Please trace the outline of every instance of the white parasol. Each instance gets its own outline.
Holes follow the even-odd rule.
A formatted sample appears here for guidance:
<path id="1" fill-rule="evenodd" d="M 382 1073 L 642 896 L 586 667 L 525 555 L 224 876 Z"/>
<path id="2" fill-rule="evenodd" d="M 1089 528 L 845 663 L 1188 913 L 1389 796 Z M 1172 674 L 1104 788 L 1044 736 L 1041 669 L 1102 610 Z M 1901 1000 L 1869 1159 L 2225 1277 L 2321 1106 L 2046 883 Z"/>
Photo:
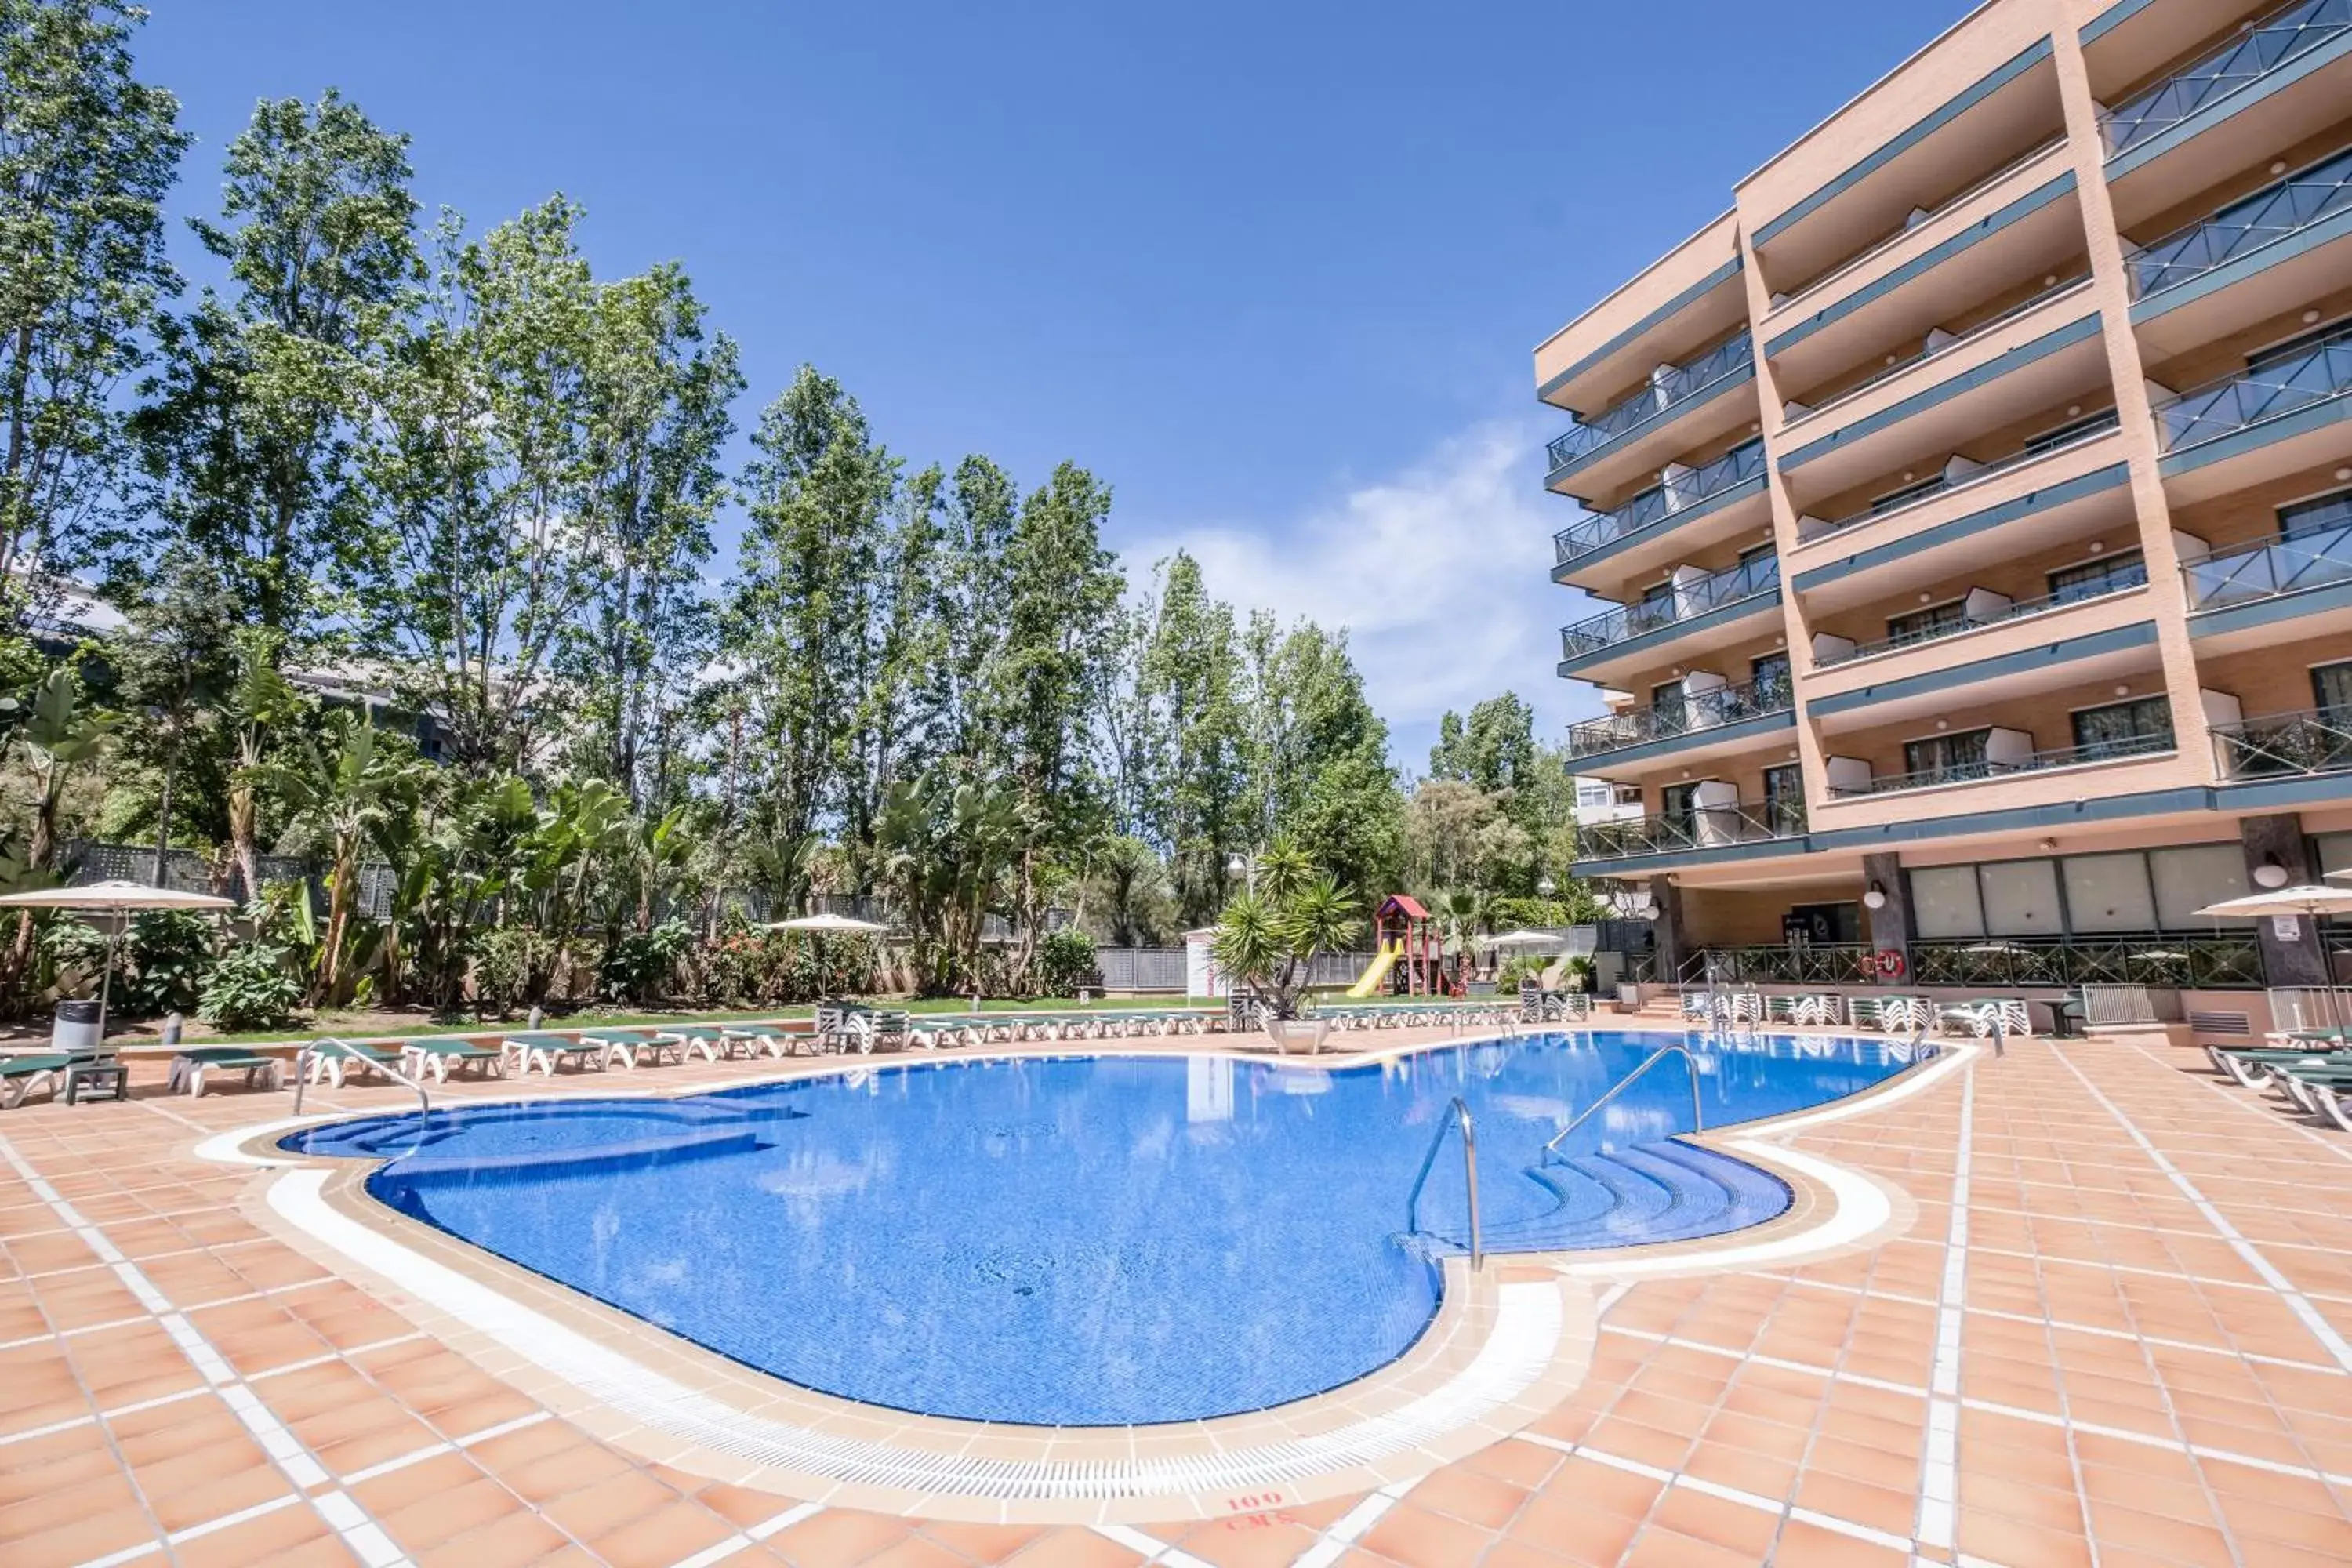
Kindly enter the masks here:
<path id="1" fill-rule="evenodd" d="M 103 1047 L 111 977 L 122 927 L 131 912 L 156 910 L 225 910 L 235 907 L 233 900 L 222 897 L 117 880 L 108 880 L 88 885 L 50 888 L 0 896 L 0 908 L 33 909 L 45 908 L 78 911 L 110 912 L 116 916 L 115 929 L 108 932 L 106 961 L 102 976 L 97 1038 Z"/>
<path id="2" fill-rule="evenodd" d="M 771 922 L 766 930 L 810 932 L 824 934 L 880 934 L 887 930 L 883 925 L 828 912 Z"/>

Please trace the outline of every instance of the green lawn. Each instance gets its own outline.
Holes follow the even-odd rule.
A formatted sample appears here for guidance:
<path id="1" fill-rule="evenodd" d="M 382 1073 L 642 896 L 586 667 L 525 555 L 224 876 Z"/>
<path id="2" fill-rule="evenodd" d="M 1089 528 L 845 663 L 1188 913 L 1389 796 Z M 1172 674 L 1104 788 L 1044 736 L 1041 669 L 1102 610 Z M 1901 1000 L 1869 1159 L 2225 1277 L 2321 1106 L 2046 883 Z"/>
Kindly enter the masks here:
<path id="1" fill-rule="evenodd" d="M 188 1044 L 253 1044 L 294 1043 L 331 1035 L 362 1038 L 481 1034 L 524 1028 L 522 1019 L 436 1022 L 423 1016 L 385 1012 L 344 1013 L 330 1011 L 303 1026 L 289 1029 L 219 1033 L 193 1028 L 183 1038 Z M 556 1030 L 809 1017 L 811 1005 L 729 1010 L 593 1010 L 547 1017 L 544 1026 Z M 980 1004 L 982 1012 L 1119 1010 L 1177 1008 L 1184 1004 L 1174 998 L 1144 997 L 1095 1001 L 1083 1006 L 1073 997 L 986 999 Z M 875 998 L 875 1005 L 902 1007 L 912 1013 L 933 1015 L 961 1014 L 972 1009 L 969 996 L 909 999 Z M 160 1045 L 161 1036 L 150 1021 L 127 1033 L 108 1032 L 110 1042 L 120 1048 Z M 1222 1011 L 1221 1006 L 1211 1005 L 1199 1010 Z"/>

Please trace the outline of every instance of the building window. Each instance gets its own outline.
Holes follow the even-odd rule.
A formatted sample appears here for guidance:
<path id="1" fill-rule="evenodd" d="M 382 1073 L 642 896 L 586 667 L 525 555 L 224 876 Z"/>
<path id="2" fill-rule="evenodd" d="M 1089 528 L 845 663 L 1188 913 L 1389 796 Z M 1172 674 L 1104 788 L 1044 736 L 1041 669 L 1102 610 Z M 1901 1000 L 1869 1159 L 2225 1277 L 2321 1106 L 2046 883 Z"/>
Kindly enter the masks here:
<path id="1" fill-rule="evenodd" d="M 2125 588 L 2144 584 L 2148 579 L 2140 550 L 2133 549 L 2106 558 L 2047 573 L 2049 596 L 2057 604 L 2067 604 Z"/>
<path id="2" fill-rule="evenodd" d="M 2037 455 L 2057 449 L 2095 430 L 2114 426 L 2116 418 L 2115 410 L 2104 410 L 2096 414 L 2084 416 L 2027 438 L 2021 448 L 2026 455 Z"/>
<path id="3" fill-rule="evenodd" d="M 1988 728 L 1954 734 L 1937 735 L 1905 742 L 1905 773 L 1924 776 L 1923 783 L 1985 777 L 1987 750 L 1991 730 Z"/>
<path id="4" fill-rule="evenodd" d="M 1869 504 L 1869 512 L 1876 513 L 1893 510 L 1944 488 L 1944 479 L 1938 476 L 1910 484 L 1874 498 Z"/>
<path id="5" fill-rule="evenodd" d="M 1786 653 L 1775 653 L 1751 660 L 1751 685 L 1756 710 L 1762 711 L 1787 705 L 1792 699 L 1790 658 Z"/>
<path id="6" fill-rule="evenodd" d="M 2324 715 L 2333 718 L 2352 718 L 2352 661 L 2315 667 L 2311 672 L 2315 708 Z"/>
<path id="7" fill-rule="evenodd" d="M 2276 515 L 2280 534 L 2290 539 L 2311 533 L 2352 527 L 2352 490 L 2347 490 L 2277 509 Z"/>
<path id="8" fill-rule="evenodd" d="M 2168 700 L 2159 696 L 2077 710 L 2072 715 L 2074 746 L 2089 757 L 2132 755 L 2169 748 L 2174 742 Z"/>
<path id="9" fill-rule="evenodd" d="M 1696 805 L 1695 796 L 1697 784 L 1694 783 L 1664 786 L 1661 793 L 1661 817 L 1664 823 L 1678 830 L 1686 837 L 1696 837 Z"/>
<path id="10" fill-rule="evenodd" d="M 1763 770 L 1765 816 L 1770 830 L 1778 836 L 1801 830 L 1803 826 L 1803 793 L 1801 765 L 1784 764 Z"/>
<path id="11" fill-rule="evenodd" d="M 1685 689 L 1678 680 L 1654 686 L 1651 695 L 1655 733 L 1662 736 L 1679 733 L 1685 728 L 1686 710 Z"/>
<path id="12" fill-rule="evenodd" d="M 1965 599 L 1956 599 L 1887 618 L 1888 641 L 1898 644 L 1906 644 L 1927 639 L 1964 625 L 1966 621 Z"/>

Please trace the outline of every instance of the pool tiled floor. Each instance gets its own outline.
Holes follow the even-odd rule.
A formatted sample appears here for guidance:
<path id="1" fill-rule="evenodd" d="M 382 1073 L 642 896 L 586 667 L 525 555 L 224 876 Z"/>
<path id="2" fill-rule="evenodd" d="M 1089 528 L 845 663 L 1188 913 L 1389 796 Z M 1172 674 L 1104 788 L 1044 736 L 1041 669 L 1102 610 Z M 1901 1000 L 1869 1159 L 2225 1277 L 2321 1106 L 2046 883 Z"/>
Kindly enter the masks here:
<path id="1" fill-rule="evenodd" d="M 1094 1528 L 939 1522 L 785 1500 L 643 1461 L 584 1431 L 436 1339 L 397 1298 L 347 1282 L 247 1218 L 240 1201 L 265 1175 L 199 1158 L 202 1139 L 286 1114 L 286 1095 L 225 1090 L 191 1102 L 145 1081 L 133 1103 L 25 1107 L 0 1116 L 0 1561 L 14 1568 L 112 1564 L 513 1564 L 1095 1565 L 1357 1568 L 1895 1563 L 2316 1565 L 2352 1558 L 2352 1142 L 2202 1072 L 2191 1054 L 2116 1040 L 1985 1052 L 1926 1091 L 1790 1134 L 1794 1148 L 1864 1172 L 1907 1193 L 1917 1213 L 1904 1234 L 1826 1260 L 1778 1268 L 1600 1283 L 1601 1332 L 1583 1384 L 1515 1436 L 1383 1491 L 1311 1503 L 1236 1497 L 1223 1518 Z M 707 1084 L 778 1071 L 772 1061 L 531 1079 L 534 1095 Z M 312 1110 L 394 1107 L 395 1090 L 355 1088 L 313 1096 Z M 495 1081 L 447 1088 L 450 1099 L 514 1091 Z"/>

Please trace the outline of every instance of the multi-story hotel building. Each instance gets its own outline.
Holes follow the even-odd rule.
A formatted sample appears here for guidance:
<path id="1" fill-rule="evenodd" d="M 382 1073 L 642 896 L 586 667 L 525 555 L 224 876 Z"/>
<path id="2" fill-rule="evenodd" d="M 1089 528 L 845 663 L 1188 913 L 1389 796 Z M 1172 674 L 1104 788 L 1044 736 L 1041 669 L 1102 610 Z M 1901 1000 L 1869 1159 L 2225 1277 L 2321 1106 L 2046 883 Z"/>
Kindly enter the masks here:
<path id="1" fill-rule="evenodd" d="M 1583 830 L 1578 872 L 1647 883 L 1659 910 L 1660 980 L 1691 977 L 1706 951 L 1757 977 L 1992 985 L 2125 981 L 2200 991 L 2316 984 L 2352 931 L 2301 921 L 2220 923 L 2193 912 L 2223 898 L 2352 867 L 2352 0 L 1990 0 L 1740 184 L 1727 212 L 1537 349 L 1538 395 L 1574 418 L 1549 447 L 1548 487 L 1585 509 L 1558 537 L 1555 577 L 1609 604 L 1563 630 L 1559 675 L 1600 685 L 1611 712 L 1570 731 L 1575 770 L 1641 789 L 1643 815 Z"/>

